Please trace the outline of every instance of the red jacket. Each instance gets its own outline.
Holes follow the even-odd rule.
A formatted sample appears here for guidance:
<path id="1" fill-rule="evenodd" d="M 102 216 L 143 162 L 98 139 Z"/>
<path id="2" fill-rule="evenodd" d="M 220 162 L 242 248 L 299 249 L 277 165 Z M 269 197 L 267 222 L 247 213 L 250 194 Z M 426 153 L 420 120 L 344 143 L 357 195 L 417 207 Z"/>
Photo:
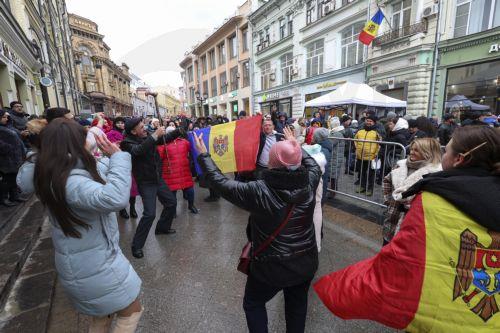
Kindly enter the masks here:
<path id="1" fill-rule="evenodd" d="M 157 147 L 162 161 L 162 177 L 172 191 L 181 190 L 195 186 L 194 185 L 190 169 L 190 163 L 189 159 L 190 145 L 189 141 L 181 138 L 178 138 L 166 145 L 161 145 Z"/>

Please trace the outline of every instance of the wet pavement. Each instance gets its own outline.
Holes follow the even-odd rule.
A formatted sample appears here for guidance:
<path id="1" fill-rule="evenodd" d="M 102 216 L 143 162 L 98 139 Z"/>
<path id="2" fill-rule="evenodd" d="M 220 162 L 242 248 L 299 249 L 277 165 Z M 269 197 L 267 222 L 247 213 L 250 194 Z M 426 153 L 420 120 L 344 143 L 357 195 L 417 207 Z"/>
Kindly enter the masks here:
<path id="1" fill-rule="evenodd" d="M 172 225 L 178 232 L 174 235 L 154 236 L 154 225 L 144 248 L 145 257 L 137 260 L 131 256 L 130 245 L 138 220 L 120 220 L 121 245 L 124 252 L 143 281 L 141 300 L 146 309 L 137 332 L 247 332 L 242 302 L 246 277 L 235 269 L 242 248 L 246 241 L 245 230 L 248 214 L 223 199 L 215 203 L 204 203 L 203 198 L 209 194 L 206 189 L 196 189 L 196 203 L 201 213 L 195 216 L 187 210 L 187 202 L 178 194 L 178 216 Z M 317 277 L 373 255 L 380 247 L 380 226 L 328 206 L 325 210 L 325 224 L 323 245 Z M 394 332 L 379 324 L 363 320 L 345 321 L 335 317 L 322 305 L 312 289 L 309 295 L 309 307 L 306 328 L 306 332 Z M 84 332 L 86 319 L 68 310 L 69 305 L 60 289 L 56 287 L 56 300 L 53 307 L 52 324 L 48 332 Z M 279 293 L 268 305 L 269 326 L 270 332 L 285 332 L 284 305 L 283 294 Z M 139 199 L 137 207 L 140 216 L 142 210 Z M 73 315 L 73 322 L 67 321 Z"/>

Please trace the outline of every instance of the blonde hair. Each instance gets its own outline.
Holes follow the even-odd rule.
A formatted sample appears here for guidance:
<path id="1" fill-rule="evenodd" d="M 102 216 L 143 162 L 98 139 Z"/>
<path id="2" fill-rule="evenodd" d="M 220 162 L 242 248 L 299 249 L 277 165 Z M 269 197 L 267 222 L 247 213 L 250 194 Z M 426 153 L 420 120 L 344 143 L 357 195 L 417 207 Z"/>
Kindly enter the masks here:
<path id="1" fill-rule="evenodd" d="M 418 138 L 410 144 L 410 149 L 414 149 L 418 150 L 423 157 L 426 162 L 433 164 L 437 164 L 441 163 L 442 157 L 441 148 L 439 143 L 436 139 L 432 138 Z"/>
<path id="2" fill-rule="evenodd" d="M 48 123 L 46 119 L 35 119 L 28 121 L 26 125 L 28 130 L 30 134 L 40 134 L 41 131 L 46 127 Z"/>

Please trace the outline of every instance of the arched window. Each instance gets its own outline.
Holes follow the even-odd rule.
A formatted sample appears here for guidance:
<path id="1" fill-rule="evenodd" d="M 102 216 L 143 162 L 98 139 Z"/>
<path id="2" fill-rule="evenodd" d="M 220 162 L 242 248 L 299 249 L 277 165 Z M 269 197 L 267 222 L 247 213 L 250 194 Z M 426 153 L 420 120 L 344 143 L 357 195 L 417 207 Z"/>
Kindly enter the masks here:
<path id="1" fill-rule="evenodd" d="M 84 46 L 80 46 L 78 50 L 82 52 L 81 59 L 80 70 L 81 68 L 82 73 L 87 74 L 94 74 L 94 64 L 92 60 L 92 54 L 90 50 L 86 47 Z"/>
<path id="2" fill-rule="evenodd" d="M 352 66 L 361 63 L 363 59 L 363 45 L 358 41 L 359 34 L 362 30 L 364 26 L 364 22 L 359 22 L 345 28 L 345 29 L 341 31 L 341 46 L 342 48 L 341 65 L 342 68 Z"/>

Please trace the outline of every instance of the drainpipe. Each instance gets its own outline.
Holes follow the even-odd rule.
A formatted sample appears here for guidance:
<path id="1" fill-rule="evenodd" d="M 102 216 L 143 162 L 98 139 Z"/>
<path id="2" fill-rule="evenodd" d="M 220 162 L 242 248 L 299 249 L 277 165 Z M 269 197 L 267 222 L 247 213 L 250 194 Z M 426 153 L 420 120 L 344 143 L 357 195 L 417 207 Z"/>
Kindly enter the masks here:
<path id="1" fill-rule="evenodd" d="M 250 111 L 249 111 L 252 115 L 255 114 L 254 103 L 254 94 L 255 90 L 254 83 L 254 63 L 255 59 L 254 55 L 254 45 L 253 41 L 254 25 L 249 19 L 248 21 L 251 28 L 250 35 L 250 54 L 251 54 L 249 63 L 250 85 L 251 91 L 249 103 Z"/>
<path id="2" fill-rule="evenodd" d="M 53 74 L 53 62 L 51 54 L 50 42 L 50 38 L 48 33 L 46 24 L 43 24 L 43 28 L 45 39 L 45 47 L 47 51 L 48 59 L 50 67 L 50 73 L 49 73 L 52 77 L 55 87 L 54 87 L 57 106 L 59 107 L 60 105 L 59 100 L 59 96 L 57 92 L 57 85 L 55 76 Z M 42 4 L 42 0 L 38 0 L 39 12 L 40 12 L 42 16 L 42 20 L 43 22 L 44 9 Z M 44 105 L 44 108 L 52 107 L 52 105 Z M 46 2 L 47 10 L 48 10 L 49 3 Z M 51 16 L 49 11 L 47 16 L 49 17 L 49 20 Z"/>
<path id="3" fill-rule="evenodd" d="M 439 0 L 438 4 L 437 23 L 435 39 L 434 53 L 433 62 L 433 68 L 431 81 L 429 93 L 429 102 L 428 106 L 427 117 L 431 115 L 433 107 L 434 99 L 435 86 L 437 73 L 437 69 L 439 53 L 439 44 L 441 35 L 440 31 L 441 27 L 441 18 L 442 0 Z"/>
<path id="4" fill-rule="evenodd" d="M 52 2 L 47 2 L 47 4 L 49 11 L 49 19 L 52 29 L 52 33 L 56 51 L 56 54 L 58 61 L 59 72 L 61 81 L 61 86 L 63 91 L 64 103 L 64 107 L 68 109 L 68 105 L 66 91 L 66 85 L 64 79 L 63 72 L 60 55 L 58 49 L 57 40 L 55 32 L 56 27 L 55 27 L 53 19 L 52 19 L 55 15 L 51 10 L 51 8 L 53 4 Z M 60 92 L 57 91 L 57 81 L 55 85 L 56 95 Z"/>

